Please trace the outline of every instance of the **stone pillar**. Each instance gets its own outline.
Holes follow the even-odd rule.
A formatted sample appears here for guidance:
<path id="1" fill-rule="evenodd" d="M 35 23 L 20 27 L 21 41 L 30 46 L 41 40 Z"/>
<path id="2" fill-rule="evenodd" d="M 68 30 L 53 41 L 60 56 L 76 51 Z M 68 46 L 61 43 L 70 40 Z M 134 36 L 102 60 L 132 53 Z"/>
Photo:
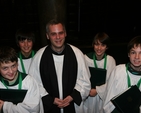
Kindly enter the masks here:
<path id="1" fill-rule="evenodd" d="M 41 46 L 45 46 L 47 44 L 47 40 L 46 35 L 45 27 L 48 21 L 54 18 L 58 18 L 65 22 L 66 20 L 66 0 L 37 0 L 38 2 L 37 1 L 38 7 L 39 20 L 40 28 L 40 32 L 41 36 L 40 34 L 41 37 L 39 37 L 41 40 Z"/>

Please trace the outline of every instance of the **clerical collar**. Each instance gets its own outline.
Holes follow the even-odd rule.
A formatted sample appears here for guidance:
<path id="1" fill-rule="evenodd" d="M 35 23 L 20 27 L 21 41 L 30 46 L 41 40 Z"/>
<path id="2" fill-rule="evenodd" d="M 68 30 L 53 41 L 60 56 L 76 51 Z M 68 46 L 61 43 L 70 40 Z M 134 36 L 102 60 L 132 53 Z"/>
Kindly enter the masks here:
<path id="1" fill-rule="evenodd" d="M 141 76 L 141 71 L 137 71 L 131 67 L 131 63 L 127 63 L 128 71 L 133 74 L 136 75 Z"/>
<path id="2" fill-rule="evenodd" d="M 65 49 L 65 44 L 63 50 L 61 52 L 57 52 L 52 49 L 51 44 L 50 47 L 53 54 L 58 55 L 64 55 Z"/>

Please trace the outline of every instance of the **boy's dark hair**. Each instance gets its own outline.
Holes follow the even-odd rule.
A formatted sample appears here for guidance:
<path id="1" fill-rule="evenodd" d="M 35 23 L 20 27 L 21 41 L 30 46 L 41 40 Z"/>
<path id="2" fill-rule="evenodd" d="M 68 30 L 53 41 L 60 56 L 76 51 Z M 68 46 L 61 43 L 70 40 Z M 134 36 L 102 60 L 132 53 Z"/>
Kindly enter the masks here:
<path id="1" fill-rule="evenodd" d="M 132 39 L 131 40 L 128 44 L 127 47 L 127 52 L 129 53 L 132 48 L 139 46 L 141 47 L 141 36 L 137 36 Z"/>
<path id="2" fill-rule="evenodd" d="M 16 37 L 16 42 L 19 47 L 19 41 L 22 41 L 27 39 L 28 40 L 32 40 L 34 45 L 35 41 L 35 35 L 33 31 L 29 28 L 28 27 L 24 27 L 22 28 L 17 30 L 15 37 Z"/>
<path id="3" fill-rule="evenodd" d="M 102 44 L 105 44 L 108 48 L 110 44 L 110 39 L 108 35 L 104 32 L 100 32 L 96 34 L 93 40 L 92 45 L 93 47 L 94 45 L 94 44 L 98 43 L 99 40 Z"/>
<path id="4" fill-rule="evenodd" d="M 0 46 L 0 63 L 8 63 L 9 61 L 14 62 L 14 61 L 18 62 L 17 54 L 15 50 L 16 49 L 11 48 L 13 47 L 6 46 L 2 46 L 1 48 Z"/>

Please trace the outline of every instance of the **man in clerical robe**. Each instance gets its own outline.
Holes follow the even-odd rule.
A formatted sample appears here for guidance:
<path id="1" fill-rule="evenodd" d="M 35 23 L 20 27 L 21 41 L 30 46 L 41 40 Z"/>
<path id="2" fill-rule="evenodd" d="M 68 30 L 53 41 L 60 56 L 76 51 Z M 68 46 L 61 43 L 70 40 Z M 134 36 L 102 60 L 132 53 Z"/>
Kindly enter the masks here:
<path id="1" fill-rule="evenodd" d="M 48 94 L 42 98 L 43 102 L 44 108 L 45 113 L 87 113 L 87 109 L 83 104 L 83 100 L 85 100 L 89 94 L 90 88 L 90 83 L 89 78 L 90 74 L 87 66 L 86 66 L 83 53 L 76 47 L 65 42 L 66 34 L 65 26 L 62 22 L 55 20 L 51 20 L 46 26 L 46 32 L 47 39 L 51 42 L 46 46 L 40 49 L 36 54 L 33 59 L 29 72 L 36 79 L 40 86 L 44 86 Z"/>

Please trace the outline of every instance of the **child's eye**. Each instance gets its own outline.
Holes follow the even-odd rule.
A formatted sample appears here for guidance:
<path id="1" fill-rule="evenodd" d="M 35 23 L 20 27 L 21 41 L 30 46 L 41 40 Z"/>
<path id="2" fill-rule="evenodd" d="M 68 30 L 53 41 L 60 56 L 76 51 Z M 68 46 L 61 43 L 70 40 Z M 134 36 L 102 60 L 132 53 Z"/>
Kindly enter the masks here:
<path id="1" fill-rule="evenodd" d="M 15 64 L 11 66 L 13 67 L 11 68 L 14 68 L 18 65 L 16 64 Z"/>
<path id="2" fill-rule="evenodd" d="M 97 43 L 93 44 L 97 46 L 99 45 L 101 45 Z"/>
<path id="3" fill-rule="evenodd" d="M 26 41 L 30 42 L 33 40 L 29 39 Z"/>
<path id="4" fill-rule="evenodd" d="M 9 68 L 5 67 L 4 66 L 3 70 L 7 70 Z"/>
<path id="5" fill-rule="evenodd" d="M 133 51 L 130 52 L 131 54 L 135 54 L 135 52 Z"/>

